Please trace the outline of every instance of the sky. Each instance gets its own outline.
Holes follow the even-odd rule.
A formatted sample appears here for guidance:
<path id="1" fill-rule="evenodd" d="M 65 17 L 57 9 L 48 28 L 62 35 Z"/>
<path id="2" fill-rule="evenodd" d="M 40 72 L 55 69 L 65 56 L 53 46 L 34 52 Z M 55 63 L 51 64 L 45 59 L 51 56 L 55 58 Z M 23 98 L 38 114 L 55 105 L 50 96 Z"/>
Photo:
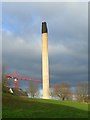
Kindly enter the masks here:
<path id="1" fill-rule="evenodd" d="M 13 2 L 11 3 L 7 2 L 3 2 L 2 5 L 2 61 L 6 66 L 6 71 L 9 73 L 13 73 L 14 70 L 18 70 L 20 73 L 20 75 L 24 74 L 35 79 L 42 79 L 41 64 L 41 49 L 42 45 L 41 36 L 41 29 L 42 21 L 46 21 L 47 22 L 48 32 L 48 39 L 49 59 L 50 84 L 52 85 L 60 83 L 65 82 L 69 83 L 71 86 L 75 86 L 78 83 L 84 81 L 88 81 L 88 3 L 86 2 L 61 2 L 57 3 L 49 2 L 51 3 L 44 2 L 40 3 L 36 2 L 35 3 L 25 2 Z M 28 83 L 23 82 L 22 85 L 23 87 L 28 84 Z"/>
<path id="2" fill-rule="evenodd" d="M 1 0 L 4 2 L 89 2 L 89 0 Z"/>

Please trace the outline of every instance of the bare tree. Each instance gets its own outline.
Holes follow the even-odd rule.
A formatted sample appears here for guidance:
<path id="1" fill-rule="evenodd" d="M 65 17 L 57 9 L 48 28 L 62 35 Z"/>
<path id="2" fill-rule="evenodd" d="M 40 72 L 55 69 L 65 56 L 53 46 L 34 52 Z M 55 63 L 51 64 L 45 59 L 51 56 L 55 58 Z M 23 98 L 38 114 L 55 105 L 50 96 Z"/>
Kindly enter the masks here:
<path id="1" fill-rule="evenodd" d="M 39 89 L 38 91 L 39 87 L 38 89 L 38 83 L 31 81 L 30 82 L 29 92 L 32 98 L 36 97 L 34 96 L 39 96 Z"/>
<path id="2" fill-rule="evenodd" d="M 55 96 L 54 92 L 54 88 L 52 86 L 49 90 L 51 98 L 53 98 Z"/>
<path id="3" fill-rule="evenodd" d="M 37 98 L 40 98 L 40 90 L 38 88 L 35 95 Z"/>
<path id="4" fill-rule="evenodd" d="M 5 86 L 7 83 L 6 76 L 5 71 L 6 73 L 6 68 L 5 70 L 6 65 L 4 63 L 2 66 L 2 81 Z"/>
<path id="5" fill-rule="evenodd" d="M 59 84 L 56 84 L 54 88 L 54 94 L 63 100 L 67 99 L 68 100 L 71 94 L 70 87 L 67 83 L 63 83 Z"/>
<path id="6" fill-rule="evenodd" d="M 54 98 L 55 94 L 54 93 L 54 85 L 52 84 L 50 84 L 49 93 L 51 98 Z"/>
<path id="7" fill-rule="evenodd" d="M 77 99 L 78 101 L 82 101 L 83 102 L 88 101 L 88 83 L 84 82 L 80 83 L 79 83 L 76 88 L 76 93 Z"/>
<path id="8" fill-rule="evenodd" d="M 1 83 L 2 85 L 2 92 L 7 93 L 8 92 L 8 88 L 6 87 L 7 85 L 6 72 L 5 74 L 6 70 L 5 67 L 7 66 L 4 64 L 2 64 L 2 79 L 1 77 L 2 81 Z"/>

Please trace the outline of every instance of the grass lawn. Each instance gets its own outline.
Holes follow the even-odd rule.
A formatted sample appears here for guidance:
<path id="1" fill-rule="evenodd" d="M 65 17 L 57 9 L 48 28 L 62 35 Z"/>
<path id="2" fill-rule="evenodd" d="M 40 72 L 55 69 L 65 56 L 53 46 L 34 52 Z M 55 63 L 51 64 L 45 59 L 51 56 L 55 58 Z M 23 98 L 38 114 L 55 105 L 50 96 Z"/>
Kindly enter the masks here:
<path id="1" fill-rule="evenodd" d="M 88 118 L 88 104 L 82 103 L 71 101 L 67 101 L 51 100 L 37 99 L 23 98 L 12 96 L 13 95 L 4 94 L 2 98 L 3 98 L 2 103 L 3 101 L 2 108 L 2 117 L 5 118 Z"/>

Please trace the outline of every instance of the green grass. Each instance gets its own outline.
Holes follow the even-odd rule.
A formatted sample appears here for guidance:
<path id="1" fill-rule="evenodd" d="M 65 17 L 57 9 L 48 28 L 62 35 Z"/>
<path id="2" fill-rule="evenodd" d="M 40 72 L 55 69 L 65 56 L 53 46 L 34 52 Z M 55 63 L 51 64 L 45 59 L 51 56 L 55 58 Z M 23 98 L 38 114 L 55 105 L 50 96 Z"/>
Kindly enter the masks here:
<path id="1" fill-rule="evenodd" d="M 22 98 L 13 96 L 6 94 L 4 94 L 3 97 L 2 113 L 2 117 L 5 118 L 87 118 L 88 116 L 88 106 L 87 104 L 71 101 L 67 101 L 51 100 L 38 99 Z"/>

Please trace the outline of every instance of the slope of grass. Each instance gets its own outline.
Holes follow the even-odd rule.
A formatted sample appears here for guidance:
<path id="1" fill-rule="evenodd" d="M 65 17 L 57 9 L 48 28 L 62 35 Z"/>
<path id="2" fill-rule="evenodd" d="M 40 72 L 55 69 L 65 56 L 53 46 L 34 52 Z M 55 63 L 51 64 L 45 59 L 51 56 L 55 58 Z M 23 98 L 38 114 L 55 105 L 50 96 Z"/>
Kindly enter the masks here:
<path id="1" fill-rule="evenodd" d="M 88 105 L 86 104 L 76 102 L 68 101 L 64 101 L 50 100 L 36 99 L 22 98 L 9 95 L 5 94 L 7 95 L 4 94 L 3 97 L 2 114 L 3 118 L 87 118 L 88 116 Z"/>

